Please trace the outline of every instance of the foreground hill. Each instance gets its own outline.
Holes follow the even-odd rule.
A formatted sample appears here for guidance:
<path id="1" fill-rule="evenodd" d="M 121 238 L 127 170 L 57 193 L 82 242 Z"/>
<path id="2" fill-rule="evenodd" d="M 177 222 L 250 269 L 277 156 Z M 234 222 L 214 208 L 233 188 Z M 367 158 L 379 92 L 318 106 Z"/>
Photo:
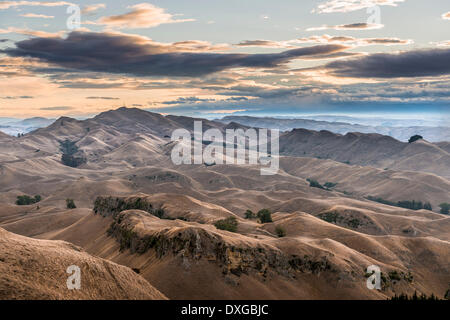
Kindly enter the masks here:
<path id="1" fill-rule="evenodd" d="M 368 299 L 383 299 L 397 293 L 418 291 L 443 296 L 448 287 L 446 281 L 447 256 L 450 251 L 450 243 L 431 237 L 374 236 L 366 233 L 370 229 L 360 228 L 356 231 L 344 223 L 337 225 L 305 212 L 279 212 L 273 215 L 274 223 L 261 224 L 254 220 L 246 220 L 219 206 L 212 207 L 195 199 L 166 194 L 148 196 L 142 195 L 129 197 L 105 197 L 97 199 L 93 214 L 87 216 L 71 226 L 57 232 L 47 233 L 46 238 L 63 239 L 85 247 L 89 252 L 136 269 L 159 290 L 172 299 Z M 334 207 L 320 212 L 339 212 L 346 222 L 358 217 L 377 228 L 389 229 L 396 225 L 411 223 L 414 219 L 394 213 L 379 216 L 367 209 L 358 213 L 355 208 Z M 380 265 L 385 275 L 382 291 L 367 290 L 365 282 L 365 268 L 373 264 Z M 236 233 L 216 229 L 211 223 L 225 216 L 235 216 L 240 224 Z M 424 236 L 431 231 L 425 225 L 434 225 L 444 231 L 449 225 L 450 220 L 423 216 L 421 231 Z M 275 227 L 284 227 L 288 235 L 282 239 L 276 236 Z M 154 216 L 157 208 L 164 210 L 161 218 Z M 138 206 L 143 209 L 121 210 Z"/>
<path id="2" fill-rule="evenodd" d="M 74 245 L 60 241 L 49 241 L 32 239 L 10 233 L 0 227 L 0 299 L 132 299 L 166 299 L 164 295 L 154 288 L 145 280 L 130 269 L 102 259 L 91 256 Z M 66 282 L 70 275 L 65 272 L 70 265 L 78 265 L 81 270 L 81 290 L 68 290 Z"/>

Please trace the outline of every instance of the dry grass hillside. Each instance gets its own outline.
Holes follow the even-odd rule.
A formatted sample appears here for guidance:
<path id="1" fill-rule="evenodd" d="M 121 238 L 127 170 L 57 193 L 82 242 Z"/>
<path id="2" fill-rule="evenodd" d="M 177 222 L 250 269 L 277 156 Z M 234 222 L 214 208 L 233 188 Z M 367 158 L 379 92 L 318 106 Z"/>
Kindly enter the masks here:
<path id="1" fill-rule="evenodd" d="M 30 258 L 20 260 L 17 267 L 24 268 L 30 260 L 36 272 L 45 278 L 50 271 L 46 258 L 38 259 L 30 254 L 52 257 L 60 253 L 64 262 L 74 255 L 100 263 L 103 267 L 92 267 L 93 275 L 102 275 L 110 261 L 127 267 L 114 266 L 120 274 L 133 276 L 126 293 L 113 290 L 125 284 L 107 274 L 105 280 L 97 280 L 99 288 L 90 287 L 85 296 L 64 296 L 58 287 L 29 286 L 26 293 L 10 286 L 6 298 L 140 298 L 156 297 L 144 278 L 169 299 L 384 299 L 395 294 L 419 292 L 443 297 L 449 287 L 450 217 L 439 213 L 439 204 L 450 201 L 450 189 L 446 145 L 417 141 L 409 145 L 381 135 L 349 134 L 342 136 L 327 132 L 296 130 L 281 137 L 280 144 L 285 156 L 280 157 L 280 171 L 272 176 L 261 176 L 259 165 L 174 165 L 169 157 L 174 144 L 169 137 L 174 128 L 192 130 L 194 118 L 163 116 L 136 109 L 121 108 L 103 113 L 94 118 L 81 121 L 69 118 L 60 118 L 49 127 L 40 129 L 19 138 L 0 135 L 0 227 L 16 234 L 46 241 L 20 237 L 3 231 L 4 243 L 20 242 L 23 250 L 29 250 Z M 379 265 L 384 274 L 382 291 L 367 290 L 365 270 L 371 264 Z M 412 210 L 368 200 L 369 195 L 393 202 L 411 200 L 431 203 L 432 210 Z M 271 210 L 273 222 L 261 223 L 256 219 L 245 219 L 245 212 L 250 209 L 255 213 L 264 208 Z M 235 232 L 216 229 L 215 223 L 230 217 L 237 220 Z M 246 128 L 235 123 L 223 124 L 205 120 L 203 129 Z M 28 280 L 6 271 L 11 266 L 0 264 L 5 268 L 0 280 L 15 283 Z M 17 197 L 41 195 L 41 201 L 27 205 L 15 205 Z M 63 152 L 84 160 L 71 167 L 62 162 Z M 320 184 L 333 183 L 328 189 L 312 187 L 308 179 L 317 180 Z M 74 199 L 77 209 L 67 209 L 65 199 Z M 83 248 L 90 255 L 58 240 L 63 240 Z M 65 269 L 56 273 L 64 276 Z"/>
<path id="2" fill-rule="evenodd" d="M 430 143 L 424 140 L 420 140 L 412 143 L 407 143 L 401 142 L 391 137 L 378 134 L 348 133 L 344 135 L 337 134 L 327 131 L 315 131 L 303 129 L 295 129 L 280 136 L 280 153 L 284 155 L 303 157 L 314 157 L 322 159 L 330 159 L 345 163 L 366 166 L 372 166 L 397 170 L 416 171 L 428 172 L 448 178 L 450 177 L 450 155 L 447 150 L 442 149 L 436 144 Z"/>
<path id="3" fill-rule="evenodd" d="M 66 242 L 58 241 L 37 240 L 13 234 L 0 228 L 0 299 L 144 299 L 159 300 L 167 298 L 131 269 L 102 259 L 91 256 L 78 247 Z M 70 274 L 66 273 L 68 266 L 77 265 L 81 271 L 81 289 L 69 290 L 66 283 Z"/>

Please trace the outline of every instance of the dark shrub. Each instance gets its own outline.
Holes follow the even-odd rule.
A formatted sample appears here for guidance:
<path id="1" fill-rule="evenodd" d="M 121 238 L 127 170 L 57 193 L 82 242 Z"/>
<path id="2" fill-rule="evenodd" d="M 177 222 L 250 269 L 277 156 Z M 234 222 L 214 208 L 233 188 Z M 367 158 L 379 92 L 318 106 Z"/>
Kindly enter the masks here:
<path id="1" fill-rule="evenodd" d="M 21 196 L 17 196 L 16 204 L 19 205 L 29 205 L 34 204 L 40 202 L 42 198 L 41 197 L 40 195 L 36 195 L 33 197 L 31 197 L 27 195 L 23 195 Z"/>
<path id="2" fill-rule="evenodd" d="M 86 157 L 77 149 L 76 142 L 74 142 L 67 139 L 63 141 L 58 143 L 60 143 L 60 149 L 62 153 L 61 161 L 64 165 L 76 168 L 83 164 L 87 162 L 87 161 Z"/>
<path id="3" fill-rule="evenodd" d="M 401 279 L 400 275 L 397 271 L 393 270 L 395 271 L 392 271 L 388 273 L 389 277 L 391 280 L 400 281 Z"/>
<path id="4" fill-rule="evenodd" d="M 236 232 L 237 230 L 238 222 L 236 218 L 232 216 L 225 219 L 220 220 L 218 221 L 214 224 L 217 229 L 224 230 L 232 232 Z"/>
<path id="5" fill-rule="evenodd" d="M 286 230 L 281 226 L 277 226 L 275 229 L 275 231 L 278 237 L 285 237 L 286 235 Z"/>
<path id="6" fill-rule="evenodd" d="M 325 188 L 330 189 L 336 186 L 337 184 L 338 183 L 326 182 L 324 185 Z"/>
<path id="7" fill-rule="evenodd" d="M 423 137 L 419 135 L 415 135 L 411 137 L 410 138 L 408 142 L 408 143 L 412 143 L 421 139 L 423 139 Z"/>
<path id="8" fill-rule="evenodd" d="M 66 199 L 66 205 L 67 209 L 75 209 L 76 207 L 76 206 L 73 199 Z"/>
<path id="9" fill-rule="evenodd" d="M 450 212 L 450 204 L 448 203 L 442 203 L 438 206 L 441 208 L 440 213 L 443 214 L 447 214 L 447 216 Z"/>
<path id="10" fill-rule="evenodd" d="M 245 219 L 252 219 L 256 218 L 256 216 L 251 210 L 247 210 L 245 213 Z"/>
<path id="11" fill-rule="evenodd" d="M 262 209 L 257 213 L 257 217 L 259 218 L 261 223 L 268 223 L 272 222 L 271 213 L 268 209 Z"/>
<path id="12" fill-rule="evenodd" d="M 310 179 L 310 178 L 306 180 L 310 183 L 309 186 L 312 187 L 323 189 L 325 189 L 319 182 L 313 179 Z"/>

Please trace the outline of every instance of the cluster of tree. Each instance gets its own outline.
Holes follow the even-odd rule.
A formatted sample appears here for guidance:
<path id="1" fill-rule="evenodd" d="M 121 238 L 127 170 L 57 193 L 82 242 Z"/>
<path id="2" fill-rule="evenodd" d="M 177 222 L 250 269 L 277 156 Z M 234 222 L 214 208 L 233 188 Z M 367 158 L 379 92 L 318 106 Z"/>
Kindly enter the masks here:
<path id="1" fill-rule="evenodd" d="M 31 197 L 27 195 L 20 195 L 22 196 L 17 196 L 16 204 L 19 205 L 29 205 L 37 203 L 41 201 L 42 199 L 43 198 L 39 195 L 35 195 L 34 197 Z"/>
<path id="2" fill-rule="evenodd" d="M 432 211 L 432 207 L 430 203 L 429 202 L 423 203 L 421 201 L 417 201 L 414 200 L 410 201 L 398 201 L 397 205 L 400 207 L 415 210 L 416 210 L 424 209 Z"/>
<path id="3" fill-rule="evenodd" d="M 309 186 L 312 187 L 321 189 L 325 190 L 329 190 L 333 188 L 337 185 L 337 183 L 329 182 L 327 182 L 323 185 L 321 185 L 318 181 L 311 178 L 308 178 L 307 181 L 309 182 Z"/>
<path id="4" fill-rule="evenodd" d="M 18 133 L 17 136 L 19 138 L 25 136 L 25 134 L 23 133 Z"/>
<path id="5" fill-rule="evenodd" d="M 245 213 L 245 218 L 248 219 L 253 219 L 257 218 L 259 219 L 261 223 L 268 223 L 272 222 L 272 220 L 271 213 L 269 209 L 260 209 L 257 214 L 253 213 L 251 210 L 247 210 Z"/>
<path id="6" fill-rule="evenodd" d="M 432 206 L 430 202 L 426 202 L 411 200 L 413 201 L 406 200 L 395 202 L 378 197 L 368 196 L 367 199 L 373 201 L 381 203 L 388 205 L 415 210 L 425 209 L 430 211 L 432 210 Z"/>
<path id="7" fill-rule="evenodd" d="M 441 208 L 440 213 L 443 214 L 448 214 L 446 215 L 450 214 L 450 204 L 448 203 L 442 203 L 438 206 Z"/>
<path id="8" fill-rule="evenodd" d="M 75 142 L 74 142 L 67 139 L 61 142 L 60 140 L 60 149 L 62 153 L 62 157 L 61 160 L 64 165 L 69 166 L 75 168 L 87 162 L 87 161 L 86 157 L 79 153 L 79 150 Z"/>
<path id="9" fill-rule="evenodd" d="M 224 230 L 232 232 L 237 232 L 238 222 L 236 218 L 237 217 L 231 216 L 229 217 L 218 221 L 214 224 L 217 229 Z"/>
<path id="10" fill-rule="evenodd" d="M 412 296 L 407 296 L 409 295 L 405 294 L 396 295 L 390 298 L 389 300 L 400 301 L 435 301 L 440 300 L 439 298 L 432 293 L 430 296 L 423 294 L 418 295 L 416 291 Z"/>

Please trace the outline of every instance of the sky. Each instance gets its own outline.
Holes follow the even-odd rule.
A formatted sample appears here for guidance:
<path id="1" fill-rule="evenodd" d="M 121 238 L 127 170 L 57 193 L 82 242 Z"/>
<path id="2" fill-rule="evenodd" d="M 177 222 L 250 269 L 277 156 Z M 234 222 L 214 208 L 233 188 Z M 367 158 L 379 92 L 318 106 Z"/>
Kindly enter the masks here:
<path id="1" fill-rule="evenodd" d="M 304 114 L 391 115 L 396 114 L 445 117 L 450 114 L 450 2 L 446 0 L 239 0 L 219 1 L 215 0 L 113 1 L 0 1 L 0 117 L 56 117 L 61 116 L 86 117 L 121 106 L 136 107 L 165 114 L 179 114 L 212 118 L 230 115 L 263 115 L 292 116 Z"/>

